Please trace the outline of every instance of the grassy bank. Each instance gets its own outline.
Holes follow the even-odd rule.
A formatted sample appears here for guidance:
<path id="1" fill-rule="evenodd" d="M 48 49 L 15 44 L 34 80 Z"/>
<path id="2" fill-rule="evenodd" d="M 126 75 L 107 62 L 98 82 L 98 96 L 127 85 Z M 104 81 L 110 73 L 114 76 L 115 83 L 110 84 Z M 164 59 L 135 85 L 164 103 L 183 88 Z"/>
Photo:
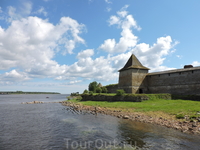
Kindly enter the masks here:
<path id="1" fill-rule="evenodd" d="M 200 103 L 199 101 L 183 100 L 168 100 L 152 98 L 151 99 L 146 101 L 140 102 L 108 102 L 102 101 L 104 102 L 90 101 L 82 101 L 75 99 L 69 101 L 79 103 L 83 105 L 93 106 L 104 107 L 112 109 L 120 110 L 130 112 L 139 112 L 144 113 L 148 115 L 155 116 L 160 116 L 168 118 L 173 116 L 174 117 L 178 115 L 183 116 L 187 115 L 194 118 L 195 117 L 200 117 L 200 115 L 197 114 L 198 111 L 200 111 Z"/>

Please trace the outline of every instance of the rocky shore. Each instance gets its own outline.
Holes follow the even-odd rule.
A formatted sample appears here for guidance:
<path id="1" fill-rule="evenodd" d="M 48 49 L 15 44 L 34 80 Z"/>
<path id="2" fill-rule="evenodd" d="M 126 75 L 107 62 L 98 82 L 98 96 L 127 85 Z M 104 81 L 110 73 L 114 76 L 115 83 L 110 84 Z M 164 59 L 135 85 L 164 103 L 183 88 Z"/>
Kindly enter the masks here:
<path id="1" fill-rule="evenodd" d="M 94 115 L 97 115 L 98 113 L 115 116 L 116 117 L 124 119 L 129 119 L 135 121 L 143 122 L 146 123 L 150 123 L 167 127 L 168 128 L 172 128 L 176 130 L 180 130 L 181 132 L 185 132 L 195 134 L 200 134 L 200 119 L 198 120 L 183 120 L 179 121 L 178 119 L 167 119 L 164 117 L 162 117 L 150 116 L 143 113 L 135 112 L 131 112 L 123 110 L 117 109 L 117 108 L 113 110 L 113 109 L 108 108 L 104 107 L 100 107 L 88 106 L 82 105 L 78 103 L 68 102 L 64 101 L 63 103 L 62 101 L 62 105 L 70 107 L 70 109 L 77 113 L 81 113 L 81 112 L 85 111 Z"/>

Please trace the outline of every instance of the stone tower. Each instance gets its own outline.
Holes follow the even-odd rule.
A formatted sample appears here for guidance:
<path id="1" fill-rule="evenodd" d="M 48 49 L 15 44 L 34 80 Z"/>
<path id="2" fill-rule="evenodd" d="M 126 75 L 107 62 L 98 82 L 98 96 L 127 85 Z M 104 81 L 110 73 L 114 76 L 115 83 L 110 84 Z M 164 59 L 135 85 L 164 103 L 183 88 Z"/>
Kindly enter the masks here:
<path id="1" fill-rule="evenodd" d="M 123 90 L 127 93 L 134 93 L 132 94 L 139 93 L 145 93 L 147 90 L 144 82 L 143 82 L 145 78 L 148 73 L 149 68 L 143 66 L 140 62 L 136 57 L 133 53 L 123 68 L 119 70 L 120 74 L 119 75 L 119 80 L 118 89 L 125 89 Z"/>

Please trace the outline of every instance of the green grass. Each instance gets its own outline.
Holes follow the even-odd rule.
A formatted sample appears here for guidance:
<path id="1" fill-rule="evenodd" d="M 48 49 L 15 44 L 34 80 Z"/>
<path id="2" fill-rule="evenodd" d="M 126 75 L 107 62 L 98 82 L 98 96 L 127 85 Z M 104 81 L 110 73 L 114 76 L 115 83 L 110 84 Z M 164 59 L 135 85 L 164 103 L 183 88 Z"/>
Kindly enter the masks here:
<path id="1" fill-rule="evenodd" d="M 74 100 L 69 100 L 72 102 L 76 102 L 80 103 L 84 105 L 92 106 L 105 107 L 110 108 L 129 109 L 130 111 L 137 112 L 162 112 L 171 115 L 183 114 L 184 115 L 196 115 L 196 111 L 200 111 L 200 103 L 199 101 L 181 100 L 171 100 L 155 99 L 151 99 L 146 101 L 140 102 L 108 102 L 102 101 L 104 102 L 90 101 L 83 101 L 72 99 Z"/>
<path id="2" fill-rule="evenodd" d="M 117 94 L 115 93 L 93 93 L 93 95 L 101 95 L 114 96 Z"/>

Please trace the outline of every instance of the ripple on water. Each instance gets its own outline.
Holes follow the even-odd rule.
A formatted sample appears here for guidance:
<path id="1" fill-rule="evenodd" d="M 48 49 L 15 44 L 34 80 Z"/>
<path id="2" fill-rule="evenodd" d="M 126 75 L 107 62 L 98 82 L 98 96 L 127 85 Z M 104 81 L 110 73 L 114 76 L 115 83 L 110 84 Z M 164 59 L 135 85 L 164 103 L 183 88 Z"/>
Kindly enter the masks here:
<path id="1" fill-rule="evenodd" d="M 120 119 L 110 116 L 98 114 L 97 116 L 86 113 L 80 114 L 75 114 L 64 106 L 58 103 L 42 104 L 24 105 L 20 104 L 22 100 L 33 101 L 33 96 L 24 95 L 24 97 L 15 95 L 15 96 L 6 95 L 9 97 L 0 97 L 0 149 L 7 149 L 11 150 L 20 149 L 67 149 L 67 140 L 69 140 L 68 146 L 74 142 L 82 143 L 91 141 L 94 149 L 96 143 L 101 146 L 102 142 L 106 143 L 111 146 L 115 143 L 120 146 L 128 145 L 133 147 L 137 146 L 144 149 L 184 149 L 199 149 L 199 143 L 200 137 L 196 135 L 185 134 L 175 130 L 150 124 L 147 124 Z M 63 95 L 57 95 L 52 101 L 59 100 L 63 99 Z M 36 96 L 41 102 L 44 98 L 44 95 Z M 52 100 L 50 95 L 48 100 Z"/>

